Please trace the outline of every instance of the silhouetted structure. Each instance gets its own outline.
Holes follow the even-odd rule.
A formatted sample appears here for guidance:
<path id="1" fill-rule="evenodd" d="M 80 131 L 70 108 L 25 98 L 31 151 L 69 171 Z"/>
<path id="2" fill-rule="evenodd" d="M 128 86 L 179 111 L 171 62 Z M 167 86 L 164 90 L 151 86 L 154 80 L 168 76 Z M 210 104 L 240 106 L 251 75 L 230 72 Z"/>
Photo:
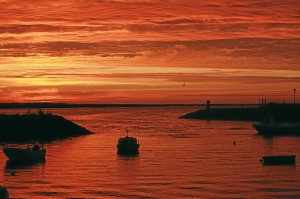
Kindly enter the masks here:
<path id="1" fill-rule="evenodd" d="M 262 156 L 261 160 L 260 161 L 265 165 L 295 165 L 296 163 L 296 155 L 283 155 L 279 156 Z"/>
<path id="2" fill-rule="evenodd" d="M 128 136 L 128 130 L 126 130 L 127 136 L 123 138 L 119 138 L 117 146 L 118 152 L 118 154 L 132 155 L 140 153 L 139 152 L 139 146 L 140 146 L 136 138 Z"/>
<path id="3" fill-rule="evenodd" d="M 295 135 L 300 136 L 300 125 L 298 124 L 292 124 L 294 125 L 289 124 L 271 123 L 259 123 L 257 124 L 253 124 L 253 126 L 257 131 L 260 134 L 265 136 L 284 135 Z"/>
<path id="4" fill-rule="evenodd" d="M 0 199 L 9 199 L 9 194 L 6 188 L 2 186 L 0 186 Z"/>
<path id="5" fill-rule="evenodd" d="M 296 104 L 296 89 L 295 88 L 293 89 L 294 95 L 294 104 Z"/>
<path id="6" fill-rule="evenodd" d="M 210 104 L 211 104 L 210 100 L 207 100 L 206 105 L 206 110 L 210 110 Z"/>
<path id="7" fill-rule="evenodd" d="M 0 141 L 10 141 L 12 142 L 19 141 L 38 140 L 49 141 L 66 138 L 90 134 L 93 133 L 86 129 L 68 120 L 61 116 L 55 115 L 50 113 L 44 114 L 16 114 L 12 115 L 0 114 L 0 125 L 1 129 L 0 134 Z"/>
<path id="8" fill-rule="evenodd" d="M 267 103 L 267 99 L 266 98 L 262 98 L 261 100 L 261 104 L 264 105 L 268 104 Z"/>
<path id="9" fill-rule="evenodd" d="M 45 159 L 46 153 L 46 148 L 45 150 L 42 144 L 42 148 L 37 144 L 35 144 L 31 149 L 28 144 L 27 148 L 13 147 L 4 147 L 3 150 L 4 153 L 10 161 L 20 161 L 20 162 L 24 161 L 41 160 Z"/>
<path id="10" fill-rule="evenodd" d="M 211 108 L 209 112 L 205 110 L 198 110 L 184 115 L 179 118 L 185 119 L 191 119 L 214 120 L 224 120 L 247 121 L 263 121 L 267 114 L 271 114 L 274 118 L 275 122 L 300 122 L 300 104 L 278 104 L 273 103 L 253 108 L 225 108 L 214 108 L 216 109 Z"/>

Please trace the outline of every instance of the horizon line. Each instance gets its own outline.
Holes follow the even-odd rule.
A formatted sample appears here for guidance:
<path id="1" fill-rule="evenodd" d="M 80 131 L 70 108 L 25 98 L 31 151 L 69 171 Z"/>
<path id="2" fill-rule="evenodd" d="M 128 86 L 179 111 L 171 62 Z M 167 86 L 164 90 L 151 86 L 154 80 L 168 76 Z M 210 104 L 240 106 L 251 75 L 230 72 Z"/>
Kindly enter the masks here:
<path id="1" fill-rule="evenodd" d="M 110 104 L 106 103 L 63 103 L 41 102 L 28 102 L 22 103 L 16 102 L 12 102 L 10 103 L 0 103 L 0 109 L 13 108 L 79 108 L 83 107 L 81 108 L 104 107 L 102 108 L 109 107 L 156 107 L 177 106 L 206 106 L 205 102 L 201 104 L 197 104 L 191 103 L 193 104 L 186 103 L 188 104 L 176 103 L 159 104 L 147 103 L 119 103 L 121 104 L 114 103 Z M 212 106 L 228 106 L 232 105 L 237 106 L 254 106 L 261 105 L 263 104 L 253 103 L 231 103 L 233 104 L 227 103 L 219 103 L 213 104 L 213 103 L 209 105 Z M 284 103 L 287 104 L 294 104 L 292 103 Z"/>

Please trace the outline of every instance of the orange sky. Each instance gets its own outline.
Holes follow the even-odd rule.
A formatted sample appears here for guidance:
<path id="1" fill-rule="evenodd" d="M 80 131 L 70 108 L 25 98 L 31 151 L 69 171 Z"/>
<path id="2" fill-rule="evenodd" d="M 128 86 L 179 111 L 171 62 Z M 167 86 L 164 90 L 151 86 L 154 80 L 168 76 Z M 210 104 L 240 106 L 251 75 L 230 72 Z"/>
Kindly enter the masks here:
<path id="1" fill-rule="evenodd" d="M 0 0 L 0 102 L 52 102 L 87 103 L 204 103 L 208 98 L 214 103 L 257 103 L 259 98 L 266 98 L 270 101 L 282 102 L 285 97 L 286 102 L 293 102 L 293 88 L 300 89 L 300 0 L 234 0 L 201 1 L 197 0 L 89 0 L 38 1 L 32 0 Z"/>

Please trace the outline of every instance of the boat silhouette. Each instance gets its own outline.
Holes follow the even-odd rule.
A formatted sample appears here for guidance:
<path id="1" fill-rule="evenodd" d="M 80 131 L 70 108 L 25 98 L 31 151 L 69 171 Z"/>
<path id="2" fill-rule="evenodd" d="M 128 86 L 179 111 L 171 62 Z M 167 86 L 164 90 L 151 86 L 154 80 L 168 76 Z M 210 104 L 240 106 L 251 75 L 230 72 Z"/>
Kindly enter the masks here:
<path id="1" fill-rule="evenodd" d="M 3 149 L 4 154 L 5 154 L 10 161 L 15 162 L 20 162 L 38 160 L 44 160 L 46 155 L 46 150 L 44 147 L 44 145 L 41 146 L 37 143 L 31 147 L 29 143 L 26 148 L 25 148 L 18 146 L 4 146 Z"/>
<path id="2" fill-rule="evenodd" d="M 276 135 L 295 135 L 300 136 L 300 124 L 294 124 L 276 123 L 259 123 L 251 125 L 257 130 L 258 134 L 269 136 Z"/>
<path id="3" fill-rule="evenodd" d="M 7 187 L 1 186 L 0 187 L 0 199 L 9 199 L 9 194 L 7 189 L 5 188 Z"/>
<path id="4" fill-rule="evenodd" d="M 120 138 L 119 138 L 117 146 L 118 154 L 133 155 L 138 154 L 139 152 L 139 150 L 140 144 L 139 144 L 137 139 L 133 137 L 129 137 L 128 134 L 128 129 L 126 129 L 126 137 Z"/>
<path id="5" fill-rule="evenodd" d="M 262 156 L 261 160 L 260 161 L 265 165 L 295 165 L 296 163 L 296 155 L 282 155 L 278 156 Z"/>

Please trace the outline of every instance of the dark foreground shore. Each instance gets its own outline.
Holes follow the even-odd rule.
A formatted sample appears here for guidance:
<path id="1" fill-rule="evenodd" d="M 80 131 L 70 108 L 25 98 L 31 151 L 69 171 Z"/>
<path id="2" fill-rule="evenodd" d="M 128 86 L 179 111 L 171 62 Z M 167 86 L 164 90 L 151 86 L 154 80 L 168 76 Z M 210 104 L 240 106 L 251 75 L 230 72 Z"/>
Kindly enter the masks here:
<path id="1" fill-rule="evenodd" d="M 15 115 L 0 114 L 0 125 L 1 129 L 0 134 L 0 142 L 19 142 L 32 140 L 49 141 L 84 135 L 87 135 L 93 133 L 80 126 L 69 120 L 68 120 L 61 116 L 55 115 L 48 113 L 39 112 L 34 114 L 13 114 Z"/>
<path id="2" fill-rule="evenodd" d="M 212 109 L 198 110 L 194 112 L 188 113 L 179 118 L 188 119 L 212 120 L 222 120 L 245 121 L 264 121 L 267 116 L 271 116 L 275 122 L 300 122 L 300 104 L 269 104 L 261 106 L 254 108 L 216 108 Z"/>

